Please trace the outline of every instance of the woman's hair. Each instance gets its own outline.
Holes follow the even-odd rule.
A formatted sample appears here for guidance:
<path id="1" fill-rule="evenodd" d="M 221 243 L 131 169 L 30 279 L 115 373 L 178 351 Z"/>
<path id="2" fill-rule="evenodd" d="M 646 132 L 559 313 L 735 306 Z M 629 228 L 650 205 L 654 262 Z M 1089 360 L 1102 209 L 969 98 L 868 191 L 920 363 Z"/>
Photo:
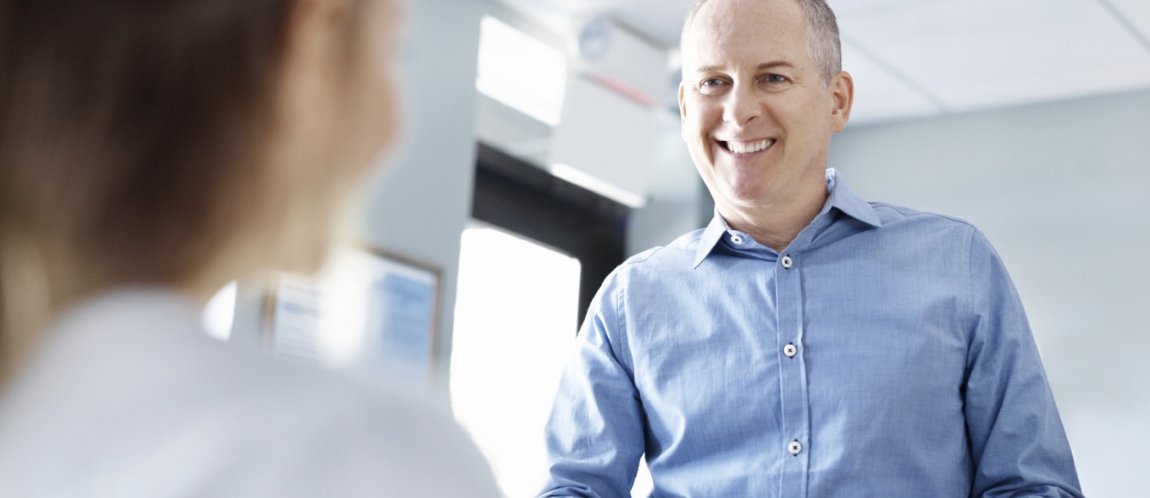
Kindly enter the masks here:
<path id="1" fill-rule="evenodd" d="M 315 252 L 324 233 L 299 225 L 298 212 L 312 212 L 316 226 L 328 223 L 337 192 L 322 185 L 292 186 L 287 182 L 304 180 L 272 158 L 273 143 L 282 138 L 281 85 L 294 0 L 0 0 L 0 361 L 0 380 L 10 377 L 37 342 L 36 335 L 61 308 L 93 293 L 122 285 L 198 286 L 224 283 L 204 280 L 206 275 L 235 277 L 264 265 L 287 265 L 291 246 Z M 361 40 L 348 28 L 347 60 Z M 348 23 L 361 16 L 345 15 Z"/>

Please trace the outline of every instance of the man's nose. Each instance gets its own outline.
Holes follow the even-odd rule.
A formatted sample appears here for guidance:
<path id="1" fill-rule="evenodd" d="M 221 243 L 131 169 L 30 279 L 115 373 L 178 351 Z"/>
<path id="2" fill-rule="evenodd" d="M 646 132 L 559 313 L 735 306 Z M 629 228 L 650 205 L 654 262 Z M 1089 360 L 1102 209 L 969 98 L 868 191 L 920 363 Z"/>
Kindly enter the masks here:
<path id="1" fill-rule="evenodd" d="M 723 118 L 725 122 L 740 127 L 744 127 L 759 117 L 762 113 L 761 104 L 754 94 L 753 89 L 746 85 L 735 84 L 724 103 L 724 114 Z"/>

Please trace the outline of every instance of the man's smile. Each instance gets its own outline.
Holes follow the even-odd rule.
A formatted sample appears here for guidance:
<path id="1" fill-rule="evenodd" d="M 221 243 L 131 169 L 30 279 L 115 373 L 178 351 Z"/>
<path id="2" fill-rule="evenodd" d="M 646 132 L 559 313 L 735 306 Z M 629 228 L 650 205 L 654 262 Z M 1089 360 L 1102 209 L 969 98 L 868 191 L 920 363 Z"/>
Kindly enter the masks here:
<path id="1" fill-rule="evenodd" d="M 734 155 L 747 155 L 761 152 L 770 148 L 776 143 L 776 139 L 767 139 L 748 141 L 732 141 L 716 140 L 721 148 Z"/>

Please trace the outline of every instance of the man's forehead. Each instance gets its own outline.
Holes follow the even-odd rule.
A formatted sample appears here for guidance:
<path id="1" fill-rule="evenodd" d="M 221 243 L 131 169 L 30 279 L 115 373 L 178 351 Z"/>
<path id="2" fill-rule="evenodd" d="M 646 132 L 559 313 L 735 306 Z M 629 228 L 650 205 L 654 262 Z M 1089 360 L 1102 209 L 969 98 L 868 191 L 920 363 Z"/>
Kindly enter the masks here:
<path id="1" fill-rule="evenodd" d="M 733 59 L 755 59 L 752 63 L 757 64 L 786 59 L 798 48 L 806 49 L 805 18 L 798 4 L 789 0 L 709 0 L 683 30 L 680 47 L 684 70 L 694 70 L 698 67 L 717 65 Z"/>
<path id="2" fill-rule="evenodd" d="M 800 63 L 796 58 L 801 54 L 805 54 L 805 40 L 800 39 L 797 43 L 784 37 L 778 39 L 763 37 L 739 37 L 730 33 L 724 34 L 720 33 L 704 39 L 696 39 L 685 41 L 681 48 L 681 61 L 684 71 L 708 72 L 712 70 L 729 68 L 733 65 L 744 67 L 757 67 L 787 65 L 793 67 Z"/>
<path id="3" fill-rule="evenodd" d="M 707 0 L 689 14 L 690 18 L 685 20 L 681 34 L 681 39 L 689 34 L 693 34 L 700 26 L 733 25 L 738 20 L 746 21 L 753 20 L 752 24 L 762 22 L 777 21 L 784 18 L 792 20 L 802 21 L 806 18 L 799 0 Z"/>

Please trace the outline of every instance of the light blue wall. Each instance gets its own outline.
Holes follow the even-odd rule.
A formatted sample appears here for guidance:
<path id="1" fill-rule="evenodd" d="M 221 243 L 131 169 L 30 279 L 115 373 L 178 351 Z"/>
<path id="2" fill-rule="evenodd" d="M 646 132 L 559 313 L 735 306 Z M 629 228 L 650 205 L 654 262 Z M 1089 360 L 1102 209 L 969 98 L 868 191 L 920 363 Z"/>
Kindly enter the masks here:
<path id="1" fill-rule="evenodd" d="M 398 146 L 389 157 L 387 167 L 378 177 L 371 188 L 364 216 L 364 230 L 367 241 L 381 248 L 434 265 L 443 271 L 440 291 L 437 351 L 440 383 L 446 383 L 450 354 L 461 234 L 470 217 L 475 156 L 475 119 L 476 99 L 475 82 L 480 19 L 485 3 L 471 0 L 438 0 L 405 3 L 406 40 L 394 78 L 403 108 L 403 132 Z"/>
<path id="2" fill-rule="evenodd" d="M 830 162 L 861 196 L 961 217 L 979 225 L 1004 258 L 1025 303 L 1073 447 L 1088 497 L 1120 497 L 1145 488 L 1146 446 L 1150 440 L 1150 328 L 1150 261 L 1150 95 L 1149 91 L 850 130 L 834 138 Z"/>

